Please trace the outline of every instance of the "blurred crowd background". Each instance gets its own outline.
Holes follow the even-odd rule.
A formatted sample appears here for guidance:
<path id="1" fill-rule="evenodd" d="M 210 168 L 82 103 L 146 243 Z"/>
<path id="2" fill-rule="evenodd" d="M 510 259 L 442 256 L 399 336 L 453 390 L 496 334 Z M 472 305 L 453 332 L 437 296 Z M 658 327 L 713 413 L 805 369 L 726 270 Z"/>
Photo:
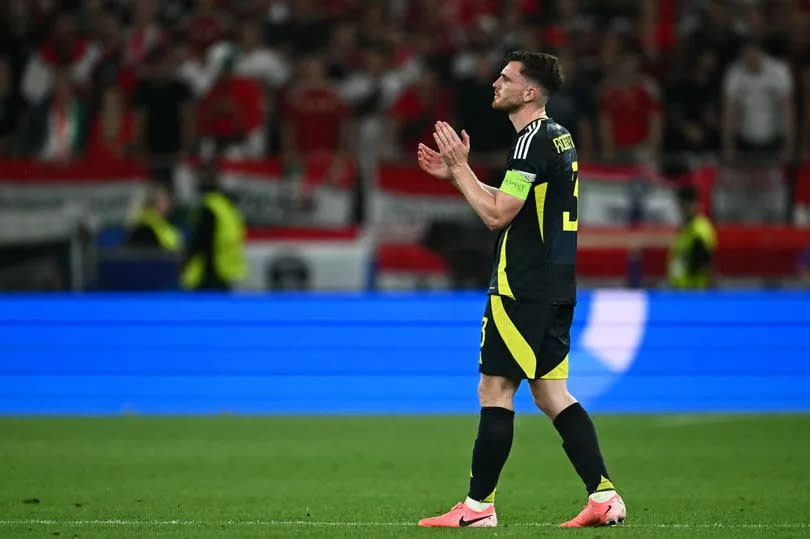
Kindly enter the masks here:
<path id="1" fill-rule="evenodd" d="M 558 54 L 567 73 L 566 87 L 548 104 L 549 115 L 572 131 L 581 162 L 598 167 L 594 175 L 621 175 L 629 209 L 606 225 L 635 228 L 656 220 L 677 226 L 677 219 L 644 219 L 643 198 L 661 185 L 673 194 L 687 183 L 698 190 L 703 212 L 716 223 L 761 227 L 726 233 L 735 238 L 772 237 L 784 232 L 762 231 L 764 225 L 795 229 L 810 222 L 810 60 L 810 1 L 801 0 L 203 0 L 5 0 L 0 7 L 0 154 L 6 164 L 30 163 L 20 173 L 4 175 L 15 186 L 37 174 L 36 162 L 56 166 L 118 164 L 123 160 L 142 166 L 149 180 L 164 184 L 175 203 L 194 200 L 194 163 L 221 161 L 244 172 L 237 163 L 265 163 L 258 173 L 301 180 L 290 195 L 283 190 L 270 195 L 287 201 L 276 217 L 250 212 L 257 199 L 240 201 L 248 226 L 318 225 L 318 218 L 300 218 L 300 213 L 318 202 L 316 187 L 346 194 L 345 199 L 325 197 L 320 204 L 346 204 L 338 225 L 385 234 L 384 218 L 374 220 L 374 195 L 380 188 L 381 167 L 414 166 L 416 143 L 432 144 L 433 122 L 445 119 L 471 135 L 474 165 L 492 173 L 481 178 L 495 183 L 514 132 L 505 115 L 489 109 L 494 81 L 507 51 L 522 49 Z M 419 243 L 449 265 L 487 264 L 487 245 L 479 258 L 447 257 L 446 246 L 474 240 L 482 231 L 469 223 L 449 225 L 439 210 L 409 239 L 372 237 L 372 266 L 394 265 L 405 256 L 417 272 L 431 272 L 443 264 L 407 250 Z M 794 277 L 807 270 L 810 257 L 801 248 L 806 236 L 789 231 L 794 240 L 780 251 Z M 24 205 L 18 191 L 6 190 L 5 210 Z M 622 246 L 632 272 L 633 245 Z"/>
<path id="2" fill-rule="evenodd" d="M 575 134 L 582 160 L 628 161 L 644 158 L 670 164 L 675 154 L 710 155 L 732 160 L 751 149 L 787 163 L 810 154 L 810 3 L 802 0 L 606 0 L 451 0 L 440 2 L 413 0 L 44 0 L 3 2 L 0 67 L 2 153 L 50 160 L 132 155 L 155 158 L 193 153 L 207 140 L 237 159 L 279 155 L 292 162 L 301 153 L 366 151 L 369 140 L 376 140 L 383 157 L 412 159 L 414 142 L 427 140 L 434 119 L 448 119 L 471 132 L 475 152 L 480 159 L 509 145 L 511 132 L 503 116 L 485 109 L 505 52 L 517 49 L 549 51 L 561 57 L 568 76 L 568 87 L 551 104 L 550 113 Z M 387 118 L 383 137 L 357 138 L 358 123 L 377 114 Z M 722 118 L 725 99 L 743 97 L 727 130 Z"/>

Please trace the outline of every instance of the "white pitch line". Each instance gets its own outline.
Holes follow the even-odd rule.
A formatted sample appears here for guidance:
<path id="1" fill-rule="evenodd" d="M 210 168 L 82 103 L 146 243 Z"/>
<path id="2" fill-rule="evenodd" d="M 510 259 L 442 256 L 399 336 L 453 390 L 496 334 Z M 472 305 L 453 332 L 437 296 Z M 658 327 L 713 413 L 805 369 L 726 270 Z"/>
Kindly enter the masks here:
<path id="1" fill-rule="evenodd" d="M 225 525 L 242 526 L 296 526 L 329 527 L 416 527 L 416 522 L 381 522 L 367 521 L 345 522 L 333 521 L 291 520 L 199 521 L 195 520 L 121 520 L 117 519 L 101 520 L 60 520 L 33 519 L 29 520 L 0 520 L 0 525 L 8 526 L 21 525 L 102 526 L 221 526 Z M 695 523 L 627 524 L 623 526 L 634 528 L 687 529 L 810 529 L 810 522 L 806 523 Z M 559 523 L 547 522 L 510 523 L 505 526 L 522 527 L 558 527 Z"/>

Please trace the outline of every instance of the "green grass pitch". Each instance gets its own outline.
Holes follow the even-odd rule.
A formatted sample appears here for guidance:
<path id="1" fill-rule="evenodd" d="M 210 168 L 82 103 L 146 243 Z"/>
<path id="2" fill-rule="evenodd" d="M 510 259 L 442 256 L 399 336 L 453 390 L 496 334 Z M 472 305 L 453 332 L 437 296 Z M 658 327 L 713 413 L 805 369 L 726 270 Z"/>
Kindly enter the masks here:
<path id="1" fill-rule="evenodd" d="M 501 477 L 498 494 L 499 529 L 457 530 L 418 529 L 417 519 L 444 511 L 466 494 L 470 454 L 477 423 L 477 416 L 259 417 L 0 418 L 0 537 L 425 537 L 460 535 L 508 537 L 568 536 L 619 537 L 810 537 L 810 415 L 599 416 L 595 418 L 609 468 L 628 505 L 628 522 L 622 527 L 592 530 L 559 530 L 555 524 L 574 515 L 585 500 L 584 490 L 562 450 L 554 428 L 539 415 L 518 415 L 513 453 Z"/>

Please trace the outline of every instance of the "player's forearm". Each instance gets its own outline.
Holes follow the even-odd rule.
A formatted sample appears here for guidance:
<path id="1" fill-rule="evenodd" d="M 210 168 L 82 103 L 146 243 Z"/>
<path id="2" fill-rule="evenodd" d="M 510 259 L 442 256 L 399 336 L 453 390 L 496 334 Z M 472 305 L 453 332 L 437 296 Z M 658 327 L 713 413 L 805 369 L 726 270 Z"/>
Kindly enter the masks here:
<path id="1" fill-rule="evenodd" d="M 492 195 L 495 196 L 498 190 L 498 188 L 489 185 L 479 180 L 476 180 L 480 188 L 483 189 Z M 453 177 L 451 177 L 450 180 L 453 185 L 460 190 L 461 189 L 457 180 Z"/>
<path id="2" fill-rule="evenodd" d="M 494 197 L 498 190 L 498 188 L 489 185 L 484 183 L 477 179 L 479 187 L 483 189 L 492 195 L 493 195 Z"/>
<path id="3" fill-rule="evenodd" d="M 492 230 L 498 230 L 502 228 L 506 225 L 504 216 L 500 215 L 496 202 L 496 197 L 497 189 L 486 186 L 479 181 L 468 164 L 466 164 L 451 169 L 452 177 L 456 185 L 473 209 L 479 216 L 488 228 Z"/>

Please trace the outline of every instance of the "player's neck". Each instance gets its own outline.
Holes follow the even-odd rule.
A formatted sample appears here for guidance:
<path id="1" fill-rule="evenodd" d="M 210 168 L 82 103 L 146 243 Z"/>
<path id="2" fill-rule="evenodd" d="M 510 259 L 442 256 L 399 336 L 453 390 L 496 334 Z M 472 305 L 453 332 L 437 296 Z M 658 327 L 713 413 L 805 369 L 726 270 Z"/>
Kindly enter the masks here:
<path id="1" fill-rule="evenodd" d="M 519 132 L 532 122 L 538 119 L 542 119 L 547 118 L 545 106 L 537 108 L 522 107 L 509 115 L 509 118 L 517 132 Z"/>

